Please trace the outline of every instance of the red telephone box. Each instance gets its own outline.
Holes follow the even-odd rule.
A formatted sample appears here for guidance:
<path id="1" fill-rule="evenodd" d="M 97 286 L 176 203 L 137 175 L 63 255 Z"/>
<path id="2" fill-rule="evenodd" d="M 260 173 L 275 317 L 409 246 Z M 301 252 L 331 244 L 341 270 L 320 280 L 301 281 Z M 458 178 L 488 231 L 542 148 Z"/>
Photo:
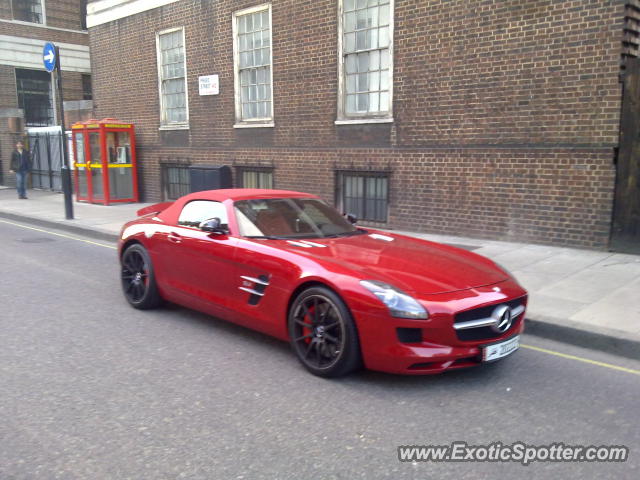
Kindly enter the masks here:
<path id="1" fill-rule="evenodd" d="M 73 124 L 72 128 L 74 159 L 74 177 L 76 196 L 77 201 L 84 201 L 107 205 L 111 203 L 138 202 L 139 198 L 137 175 L 137 167 L 134 126 L 111 118 L 106 118 L 102 120 L 90 120 Z"/>

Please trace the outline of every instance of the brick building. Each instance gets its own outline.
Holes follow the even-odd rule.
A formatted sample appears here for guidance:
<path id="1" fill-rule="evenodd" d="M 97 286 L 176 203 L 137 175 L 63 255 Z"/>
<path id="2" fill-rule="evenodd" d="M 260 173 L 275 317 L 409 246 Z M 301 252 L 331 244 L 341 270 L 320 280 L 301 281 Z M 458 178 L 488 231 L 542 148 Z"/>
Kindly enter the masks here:
<path id="1" fill-rule="evenodd" d="M 232 166 L 236 186 L 269 186 L 313 192 L 360 217 L 364 224 L 401 229 L 606 249 L 610 239 L 621 109 L 621 56 L 635 57 L 638 10 L 632 2 L 601 0 L 476 0 L 271 0 L 158 0 L 151 9 L 143 0 L 99 0 L 88 3 L 88 16 L 96 118 L 113 117 L 136 123 L 143 197 L 148 201 L 172 198 L 188 190 L 187 166 L 195 164 L 226 164 Z M 199 76 L 219 75 L 219 95 L 200 95 Z"/>
<path id="2" fill-rule="evenodd" d="M 11 152 L 16 141 L 23 138 L 28 128 L 57 125 L 57 108 L 50 74 L 43 67 L 43 47 L 46 41 L 53 42 L 60 47 L 63 85 L 68 123 L 91 112 L 91 86 L 89 44 L 86 26 L 86 0 L 0 0 L 0 183 L 12 184 L 13 178 L 8 173 L 8 164 Z"/>

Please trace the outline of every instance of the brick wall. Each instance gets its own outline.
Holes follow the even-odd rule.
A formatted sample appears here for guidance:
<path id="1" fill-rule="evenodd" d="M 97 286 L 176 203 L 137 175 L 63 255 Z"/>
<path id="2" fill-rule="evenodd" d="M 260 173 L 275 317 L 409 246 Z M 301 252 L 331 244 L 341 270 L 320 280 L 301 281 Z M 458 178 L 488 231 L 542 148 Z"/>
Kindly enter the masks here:
<path id="1" fill-rule="evenodd" d="M 81 0 L 44 0 L 45 6 L 46 26 L 75 30 L 81 30 L 81 19 L 80 10 Z M 11 4 L 12 0 L 0 0 L 0 19 L 13 19 Z"/>
<path id="2" fill-rule="evenodd" d="M 46 22 L 45 28 L 22 23 L 0 22 L 0 35 L 4 35 L 22 37 L 57 43 L 67 43 L 83 45 L 88 45 L 88 36 L 85 31 L 81 33 L 80 0 L 45 0 Z M 8 108 L 18 108 L 18 103 L 15 78 L 15 67 L 11 65 L 0 65 L 0 110 Z M 21 136 L 8 131 L 7 118 L 0 118 L 0 180 L 6 184 L 12 184 L 12 178 L 8 173 L 8 158 L 15 142 Z M 81 74 L 76 72 L 63 71 L 64 100 L 83 100 Z M 7 20 L 13 20 L 11 5 L 11 0 L 0 0 L 0 19 Z"/>
<path id="3" fill-rule="evenodd" d="M 16 82 L 14 70 L 14 67 L 6 65 L 0 65 L 0 106 L 17 108 L 18 106 L 16 91 Z"/>
<path id="4" fill-rule="evenodd" d="M 9 166 L 10 156 L 17 138 L 17 136 L 9 131 L 8 117 L 12 109 L 18 108 L 16 92 L 14 68 L 10 66 L 0 65 L 0 181 L 3 184 L 12 184 L 13 180 L 9 174 Z"/>
<path id="5" fill-rule="evenodd" d="M 12 18 L 11 1 L 12 0 L 0 0 L 0 19 L 8 19 Z"/>
<path id="6" fill-rule="evenodd" d="M 6 65 L 0 65 L 0 107 L 18 107 L 18 103 L 16 86 L 15 67 Z M 83 100 L 82 81 L 82 74 L 77 72 L 63 71 L 62 75 L 63 85 L 63 94 L 65 100 Z"/>
<path id="7" fill-rule="evenodd" d="M 65 31 L 49 29 L 21 24 L 9 23 L 0 23 L 0 34 L 5 35 L 30 38 L 36 39 L 44 41 L 49 41 L 57 44 L 62 43 L 68 43 L 82 45 L 88 45 L 88 36 L 86 33 Z"/>
<path id="8" fill-rule="evenodd" d="M 274 165 L 276 187 L 311 191 L 333 201 L 336 168 L 382 169 L 391 171 L 389 227 L 524 241 L 604 248 L 608 240 L 614 180 L 613 150 L 618 140 L 620 89 L 618 78 L 624 11 L 623 2 L 600 1 L 450 0 L 396 0 L 394 47 L 394 123 L 378 125 L 336 126 L 337 64 L 337 0 L 283 0 L 272 2 L 275 128 L 234 129 L 233 69 L 231 12 L 262 2 L 184 0 L 90 29 L 95 106 L 97 117 L 111 116 L 136 123 L 142 174 L 142 185 L 147 201 L 161 197 L 159 162 L 185 158 L 202 163 Z M 182 26 L 186 28 L 190 129 L 182 132 L 160 132 L 155 37 L 157 30 Z M 198 96 L 197 76 L 220 74 L 220 96 Z"/>
<path id="9" fill-rule="evenodd" d="M 81 30 L 82 26 L 80 0 L 55 0 L 46 2 L 46 9 L 47 25 L 54 27 L 77 30 Z"/>
<path id="10" fill-rule="evenodd" d="M 9 173 L 10 162 L 11 154 L 17 141 L 22 139 L 22 135 L 15 132 L 15 128 L 10 128 L 17 117 L 21 118 L 22 111 L 14 108 L 0 108 L 0 180 L 3 185 L 15 185 L 15 176 Z"/>
<path id="11" fill-rule="evenodd" d="M 63 95 L 65 101 L 83 100 L 82 74 L 77 72 L 68 72 L 62 71 Z"/>

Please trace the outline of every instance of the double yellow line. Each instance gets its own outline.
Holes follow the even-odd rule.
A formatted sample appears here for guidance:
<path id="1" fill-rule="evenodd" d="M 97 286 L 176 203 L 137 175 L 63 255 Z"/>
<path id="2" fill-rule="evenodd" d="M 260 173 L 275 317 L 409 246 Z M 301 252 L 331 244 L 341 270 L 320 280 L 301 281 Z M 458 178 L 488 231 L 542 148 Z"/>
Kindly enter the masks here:
<path id="1" fill-rule="evenodd" d="M 636 375 L 640 375 L 640 370 L 633 369 L 603 362 L 593 360 L 573 355 L 563 353 L 543 348 L 530 345 L 521 344 L 521 347 L 559 357 L 563 358 L 577 361 L 598 366 L 612 369 Z"/>

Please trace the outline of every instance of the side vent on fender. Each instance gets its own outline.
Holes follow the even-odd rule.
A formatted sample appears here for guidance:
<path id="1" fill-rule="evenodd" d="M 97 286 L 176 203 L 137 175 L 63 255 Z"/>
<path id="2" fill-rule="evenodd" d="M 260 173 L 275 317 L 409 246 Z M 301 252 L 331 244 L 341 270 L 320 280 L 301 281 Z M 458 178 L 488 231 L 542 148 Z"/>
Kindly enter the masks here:
<path id="1" fill-rule="evenodd" d="M 269 284 L 269 278 L 265 275 L 261 275 L 257 277 L 241 276 L 242 284 L 239 289 L 250 294 L 247 302 L 251 305 L 257 305 L 265 294 L 265 290 Z"/>

